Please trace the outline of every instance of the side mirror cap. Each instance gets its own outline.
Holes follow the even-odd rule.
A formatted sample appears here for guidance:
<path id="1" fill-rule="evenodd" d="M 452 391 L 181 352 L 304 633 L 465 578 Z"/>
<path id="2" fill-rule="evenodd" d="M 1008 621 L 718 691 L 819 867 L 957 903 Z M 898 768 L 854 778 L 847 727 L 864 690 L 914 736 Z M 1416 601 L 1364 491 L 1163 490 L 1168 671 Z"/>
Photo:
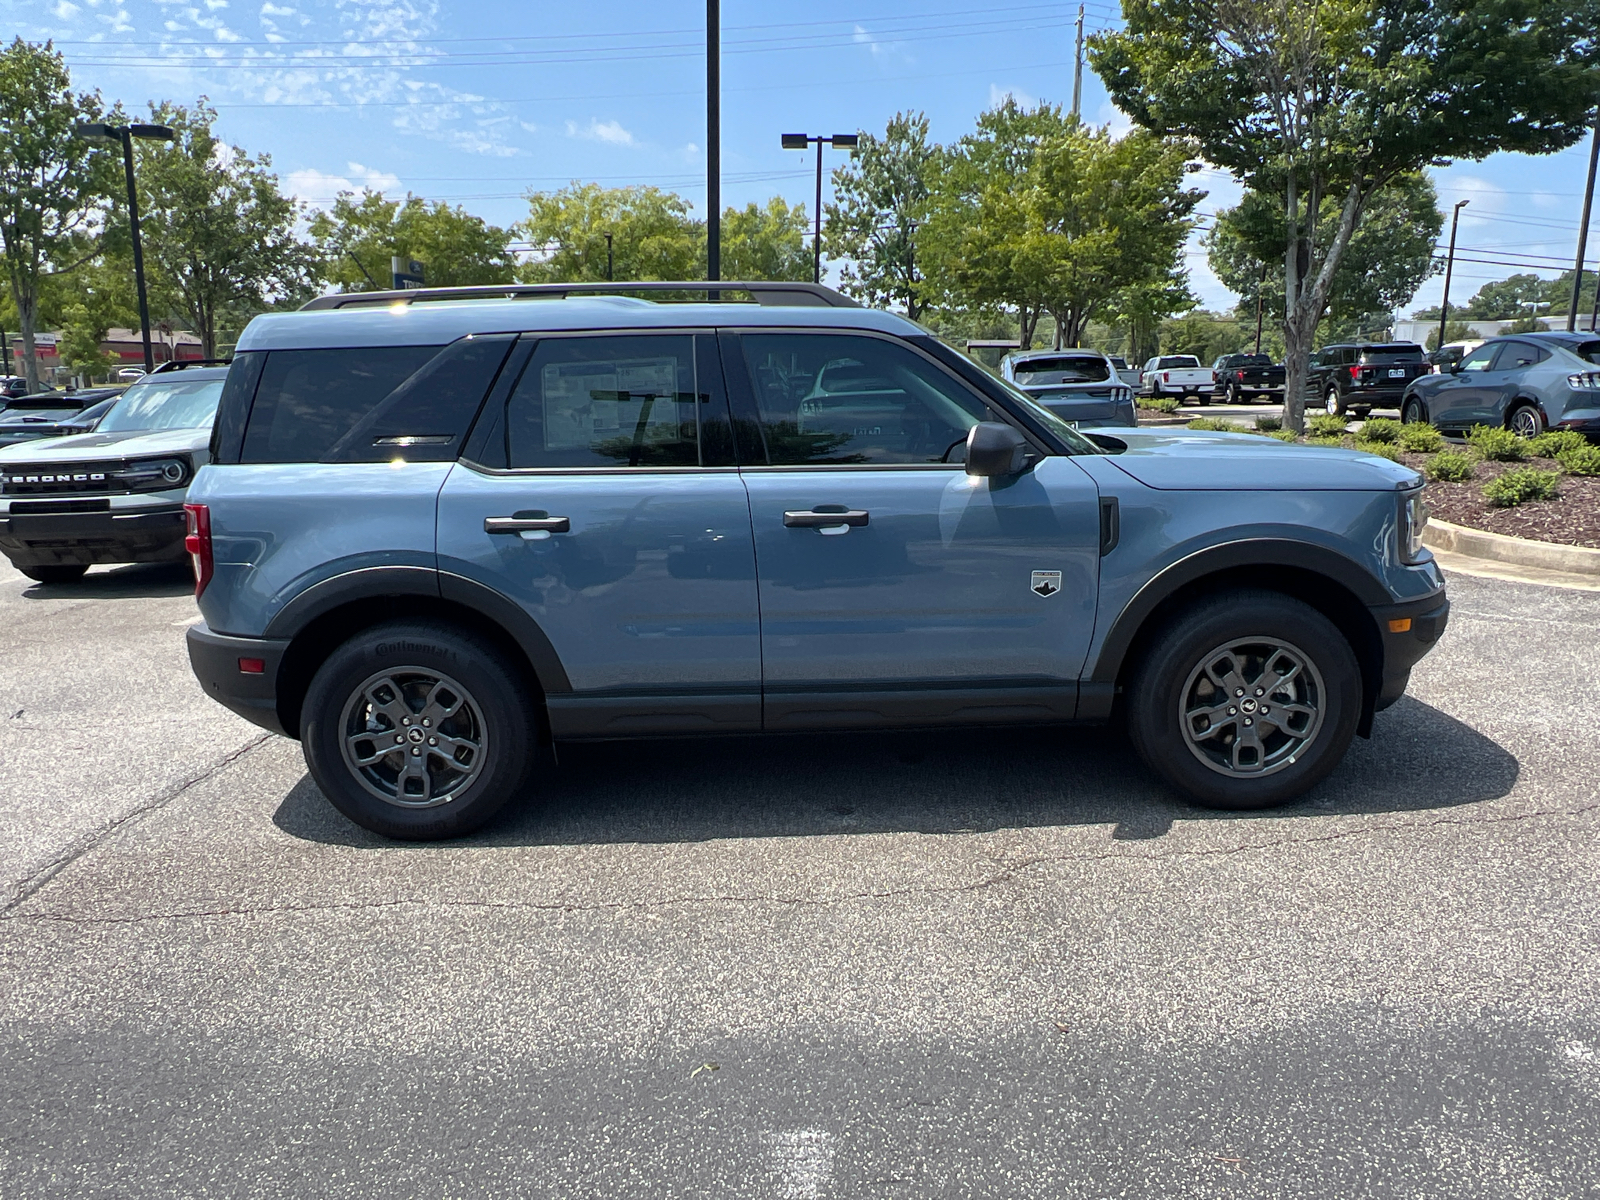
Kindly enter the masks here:
<path id="1" fill-rule="evenodd" d="M 968 434 L 965 467 L 966 473 L 975 477 L 1005 477 L 1017 474 L 1023 469 L 1029 446 L 1021 434 L 1008 425 L 996 422 L 980 422 L 973 426 Z"/>
<path id="2" fill-rule="evenodd" d="M 1445 369 L 1447 373 L 1454 375 L 1461 373 L 1461 362 L 1458 358 L 1447 363 Z"/>

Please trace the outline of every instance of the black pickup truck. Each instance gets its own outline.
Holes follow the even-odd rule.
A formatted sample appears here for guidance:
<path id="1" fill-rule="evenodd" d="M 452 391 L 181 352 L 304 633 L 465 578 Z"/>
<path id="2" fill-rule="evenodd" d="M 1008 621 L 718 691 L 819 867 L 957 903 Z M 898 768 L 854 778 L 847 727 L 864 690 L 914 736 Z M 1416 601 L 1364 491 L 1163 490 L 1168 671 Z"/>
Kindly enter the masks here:
<path id="1" fill-rule="evenodd" d="M 1285 366 L 1273 363 L 1266 354 L 1236 353 L 1221 356 L 1213 364 L 1215 387 L 1229 404 L 1257 398 L 1268 399 L 1280 398 L 1285 385 Z"/>

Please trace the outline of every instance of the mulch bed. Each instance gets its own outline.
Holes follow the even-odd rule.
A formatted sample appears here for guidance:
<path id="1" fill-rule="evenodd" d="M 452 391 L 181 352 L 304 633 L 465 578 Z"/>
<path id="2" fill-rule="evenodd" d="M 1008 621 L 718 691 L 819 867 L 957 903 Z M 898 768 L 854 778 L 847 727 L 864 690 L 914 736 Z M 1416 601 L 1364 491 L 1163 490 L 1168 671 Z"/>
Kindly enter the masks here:
<path id="1" fill-rule="evenodd" d="M 1559 499 L 1551 501 L 1528 501 L 1511 508 L 1494 508 L 1482 497 L 1482 485 L 1513 466 L 1526 465 L 1548 470 L 1560 469 L 1553 460 L 1529 459 L 1525 465 L 1486 461 L 1477 463 L 1473 479 L 1460 483 L 1428 481 L 1425 494 L 1432 515 L 1449 523 L 1516 537 L 1563 544 L 1600 548 L 1600 477 L 1562 475 L 1558 484 Z M 1401 460 L 1421 472 L 1429 456 L 1404 453 Z"/>

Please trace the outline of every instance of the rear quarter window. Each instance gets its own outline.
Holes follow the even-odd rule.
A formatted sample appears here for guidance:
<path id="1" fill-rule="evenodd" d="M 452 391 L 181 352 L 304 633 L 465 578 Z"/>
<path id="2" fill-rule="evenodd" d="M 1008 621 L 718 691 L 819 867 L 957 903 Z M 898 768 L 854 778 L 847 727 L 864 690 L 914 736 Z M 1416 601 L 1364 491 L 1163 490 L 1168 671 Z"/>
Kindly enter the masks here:
<path id="1" fill-rule="evenodd" d="M 464 438 L 514 339 L 511 335 L 465 338 L 446 346 L 410 346 L 273 351 L 266 354 L 250 408 L 239 461 L 246 463 L 422 461 L 449 461 L 458 456 Z"/>

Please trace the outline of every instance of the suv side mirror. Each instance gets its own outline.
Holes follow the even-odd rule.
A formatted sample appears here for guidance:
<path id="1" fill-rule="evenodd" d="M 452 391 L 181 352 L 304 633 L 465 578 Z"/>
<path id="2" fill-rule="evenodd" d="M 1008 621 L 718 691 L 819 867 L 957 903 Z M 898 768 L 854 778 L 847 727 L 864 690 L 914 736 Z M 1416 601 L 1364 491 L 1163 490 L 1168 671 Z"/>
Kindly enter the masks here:
<path id="1" fill-rule="evenodd" d="M 1461 373 L 1462 368 L 1461 361 L 1458 357 L 1457 359 L 1451 359 L 1445 366 L 1445 371 L 1449 374 L 1453 375 Z"/>
<path id="2" fill-rule="evenodd" d="M 968 434 L 965 465 L 966 474 L 976 477 L 1004 477 L 1017 474 L 1022 470 L 1029 447 L 1022 435 L 1008 425 L 996 422 L 980 422 L 973 426 Z"/>

